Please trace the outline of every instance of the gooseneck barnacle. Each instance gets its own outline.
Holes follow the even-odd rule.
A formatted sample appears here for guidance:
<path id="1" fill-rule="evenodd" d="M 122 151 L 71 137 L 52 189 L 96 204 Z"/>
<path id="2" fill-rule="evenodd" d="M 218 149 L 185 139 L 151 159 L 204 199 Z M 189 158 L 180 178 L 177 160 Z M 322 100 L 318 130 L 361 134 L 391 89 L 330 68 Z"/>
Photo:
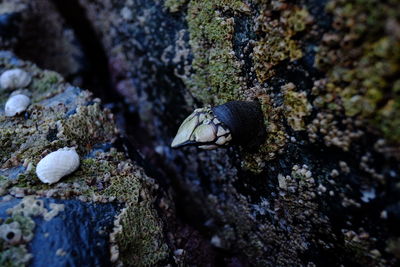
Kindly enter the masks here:
<path id="1" fill-rule="evenodd" d="M 255 101 L 234 101 L 213 107 L 206 107 L 197 109 L 190 115 L 186 118 L 179 128 L 177 133 L 171 145 L 174 148 L 179 148 L 185 146 L 196 146 L 200 148 L 209 150 L 221 147 L 225 147 L 234 144 L 251 147 L 260 143 L 265 136 L 265 129 L 263 115 L 259 103 Z"/>

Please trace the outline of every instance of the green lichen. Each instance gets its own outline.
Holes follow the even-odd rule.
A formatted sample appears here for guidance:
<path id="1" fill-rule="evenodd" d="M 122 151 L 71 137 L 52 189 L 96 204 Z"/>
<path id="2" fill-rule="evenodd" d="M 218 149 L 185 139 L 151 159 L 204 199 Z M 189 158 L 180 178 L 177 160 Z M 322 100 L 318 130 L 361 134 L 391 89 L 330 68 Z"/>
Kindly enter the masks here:
<path id="1" fill-rule="evenodd" d="M 319 97 L 318 101 L 319 105 L 336 112 L 343 112 L 347 116 L 362 120 L 373 131 L 379 130 L 390 143 L 400 143 L 399 119 L 394 115 L 400 112 L 399 84 L 400 64 L 400 38 L 396 32 L 400 19 L 397 11 L 400 7 L 399 3 L 395 1 L 388 1 L 384 3 L 376 0 L 365 0 L 363 1 L 331 1 L 326 9 L 334 15 L 333 25 L 337 32 L 329 33 L 324 36 L 325 43 L 320 47 L 316 60 L 316 65 L 328 73 L 326 85 L 320 95 L 329 95 L 329 98 Z"/>
<path id="2" fill-rule="evenodd" d="M 232 12 L 244 12 L 248 11 L 248 7 L 241 1 L 193 0 L 188 5 L 188 13 L 187 18 L 190 35 L 190 43 L 194 57 L 192 64 L 194 74 L 186 80 L 187 86 L 195 96 L 205 103 L 214 104 L 220 104 L 232 100 L 236 100 L 242 97 L 241 92 L 243 84 L 239 79 L 241 70 L 240 65 L 233 51 L 234 17 L 225 17 L 222 13 L 228 10 Z"/>
<path id="3" fill-rule="evenodd" d="M 175 12 L 179 11 L 179 9 L 189 0 L 165 0 L 164 5 L 170 12 Z"/>
<path id="4" fill-rule="evenodd" d="M 46 93 L 50 93 L 54 94 L 60 91 L 60 83 L 63 82 L 63 78 L 57 73 L 52 71 L 46 70 L 43 71 L 38 73 L 34 78 L 30 86 L 28 87 L 30 88 L 33 94 L 33 99 L 38 101 L 45 97 L 46 97 Z"/>
<path id="5" fill-rule="evenodd" d="M 387 241 L 386 251 L 393 254 L 393 255 L 399 259 L 400 259 L 400 238 L 392 238 Z"/>
<path id="6" fill-rule="evenodd" d="M 130 203 L 125 211 L 121 213 L 119 225 L 122 227 L 122 231 L 115 234 L 115 239 L 118 245 L 119 253 L 119 259 L 127 266 L 155 266 L 160 261 L 164 259 L 168 256 L 168 246 L 163 242 L 164 238 L 163 237 L 162 226 L 151 206 L 145 203 Z"/>
<path id="7" fill-rule="evenodd" d="M 301 50 L 300 42 L 294 39 L 296 33 L 304 31 L 312 19 L 306 9 L 295 6 L 289 6 L 283 7 L 273 1 L 260 1 L 260 10 L 263 10 L 255 20 L 255 29 L 259 37 L 254 47 L 253 56 L 255 70 L 259 81 L 263 82 L 274 75 L 274 66 L 285 60 L 295 60 L 301 58 L 303 54 Z M 276 16 L 271 16 L 271 10 L 280 13 Z"/>
<path id="8" fill-rule="evenodd" d="M 32 255 L 28 253 L 27 247 L 23 246 L 19 246 L 17 247 L 12 247 L 1 251 L 0 254 L 0 266 L 9 267 L 21 267 L 26 266 L 26 265 L 32 257 Z"/>
<path id="9" fill-rule="evenodd" d="M 97 103 L 87 106 L 81 106 L 77 108 L 76 113 L 67 119 L 56 125 L 59 132 L 57 136 L 59 139 L 64 141 L 70 145 L 68 146 L 78 146 L 78 152 L 88 152 L 96 144 L 106 142 L 110 142 L 113 138 L 115 133 L 114 130 L 115 126 L 112 122 L 112 116 L 108 110 L 102 110 L 99 104 Z"/>
<path id="10" fill-rule="evenodd" d="M 244 151 L 242 166 L 245 169 L 251 171 L 255 173 L 260 173 L 264 168 L 267 161 L 272 159 L 276 157 L 278 153 L 280 153 L 286 144 L 287 140 L 286 134 L 284 126 L 282 122 L 283 118 L 282 107 L 276 107 L 278 108 L 273 107 L 271 97 L 265 94 L 264 94 L 262 95 L 258 95 L 258 99 L 261 105 L 261 108 L 264 115 L 264 121 L 267 135 L 264 143 L 260 145 L 257 151 L 249 151 L 251 152 Z"/>
<path id="11" fill-rule="evenodd" d="M 310 103 L 308 102 L 306 92 L 300 92 L 294 91 L 295 88 L 293 84 L 289 84 L 288 86 L 283 86 L 282 89 L 284 97 L 284 114 L 286 118 L 288 123 L 292 128 L 293 130 L 297 131 L 304 130 L 305 123 L 304 121 L 304 117 L 310 115 L 312 107 Z"/>
<path id="12" fill-rule="evenodd" d="M 143 186 L 146 176 L 141 169 L 134 166 L 128 162 L 121 162 L 118 167 L 118 173 L 115 174 L 110 181 L 110 186 L 104 191 L 104 195 L 112 196 L 128 204 L 117 218 L 117 227 L 112 235 L 112 242 L 118 251 L 118 260 L 129 266 L 153 266 L 168 255 L 168 247 L 164 241 L 162 224 L 153 208 L 149 188 Z"/>

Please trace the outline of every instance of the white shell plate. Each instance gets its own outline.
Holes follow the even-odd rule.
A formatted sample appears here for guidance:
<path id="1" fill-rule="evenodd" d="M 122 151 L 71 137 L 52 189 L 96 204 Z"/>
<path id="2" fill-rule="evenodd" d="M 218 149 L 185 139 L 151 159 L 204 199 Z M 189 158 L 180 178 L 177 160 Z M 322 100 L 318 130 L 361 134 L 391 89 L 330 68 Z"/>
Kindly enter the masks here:
<path id="1" fill-rule="evenodd" d="M 18 68 L 14 68 L 16 69 L 11 69 L 4 72 L 0 75 L 0 84 L 1 88 L 6 89 L 14 89 L 23 88 L 27 86 L 28 86 L 31 81 L 31 78 L 30 74 L 23 70 Z"/>
<path id="2" fill-rule="evenodd" d="M 30 103 L 30 99 L 28 96 L 21 94 L 18 94 L 11 96 L 7 101 L 5 105 L 5 115 L 10 117 L 21 113 L 26 110 Z"/>
<path id="3" fill-rule="evenodd" d="M 75 171 L 79 167 L 80 161 L 79 156 L 74 148 L 69 148 L 65 147 L 49 154 L 42 159 L 41 159 L 36 168 L 36 173 L 39 179 L 44 183 L 52 184 L 57 182 L 63 177 Z"/>

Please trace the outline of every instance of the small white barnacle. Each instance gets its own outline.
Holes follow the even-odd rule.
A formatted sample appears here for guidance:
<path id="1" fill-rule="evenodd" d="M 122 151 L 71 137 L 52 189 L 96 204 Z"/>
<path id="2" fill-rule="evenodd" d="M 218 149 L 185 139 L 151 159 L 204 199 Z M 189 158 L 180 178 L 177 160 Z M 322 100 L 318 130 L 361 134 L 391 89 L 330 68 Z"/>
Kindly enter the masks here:
<path id="1" fill-rule="evenodd" d="M 0 87 L 3 89 L 14 89 L 23 88 L 29 85 L 31 81 L 31 75 L 25 71 L 21 69 L 17 68 L 15 68 L 3 72 L 0 76 Z"/>
<path id="2" fill-rule="evenodd" d="M 212 108 L 208 107 L 197 109 L 182 123 L 171 145 L 172 149 L 190 145 L 199 147 L 199 148 L 208 150 L 220 147 L 226 147 L 233 143 L 244 146 L 250 147 L 255 147 L 261 143 L 265 138 L 266 131 L 265 128 L 263 114 L 259 103 L 255 101 L 233 101 Z"/>
<path id="3" fill-rule="evenodd" d="M 7 223 L 0 225 L 0 238 L 12 245 L 17 245 L 21 243 L 22 241 L 22 234 L 20 225 L 17 221 L 13 221 L 15 222 Z"/>
<path id="4" fill-rule="evenodd" d="M 45 156 L 44 158 L 40 160 L 36 168 L 36 173 L 39 179 L 44 183 L 52 184 L 58 182 L 61 178 L 70 174 L 76 170 L 79 166 L 80 162 L 79 156 L 74 148 L 65 147 L 51 153 Z"/>
<path id="5" fill-rule="evenodd" d="M 30 98 L 27 96 L 23 94 L 16 94 L 10 96 L 5 105 L 5 115 L 11 117 L 20 114 L 26 110 L 30 103 Z"/>

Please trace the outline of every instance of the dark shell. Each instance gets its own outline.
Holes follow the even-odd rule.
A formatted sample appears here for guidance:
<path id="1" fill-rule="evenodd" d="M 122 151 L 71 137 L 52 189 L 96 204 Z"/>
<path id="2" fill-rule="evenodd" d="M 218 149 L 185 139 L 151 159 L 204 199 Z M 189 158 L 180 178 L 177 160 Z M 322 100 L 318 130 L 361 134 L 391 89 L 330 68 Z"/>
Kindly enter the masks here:
<path id="1" fill-rule="evenodd" d="M 264 122 L 264 117 L 259 103 L 254 101 L 232 101 L 212 108 L 214 115 L 223 123 L 228 127 L 231 132 L 233 143 L 244 146 L 253 147 L 261 144 L 265 140 L 266 132 Z"/>

